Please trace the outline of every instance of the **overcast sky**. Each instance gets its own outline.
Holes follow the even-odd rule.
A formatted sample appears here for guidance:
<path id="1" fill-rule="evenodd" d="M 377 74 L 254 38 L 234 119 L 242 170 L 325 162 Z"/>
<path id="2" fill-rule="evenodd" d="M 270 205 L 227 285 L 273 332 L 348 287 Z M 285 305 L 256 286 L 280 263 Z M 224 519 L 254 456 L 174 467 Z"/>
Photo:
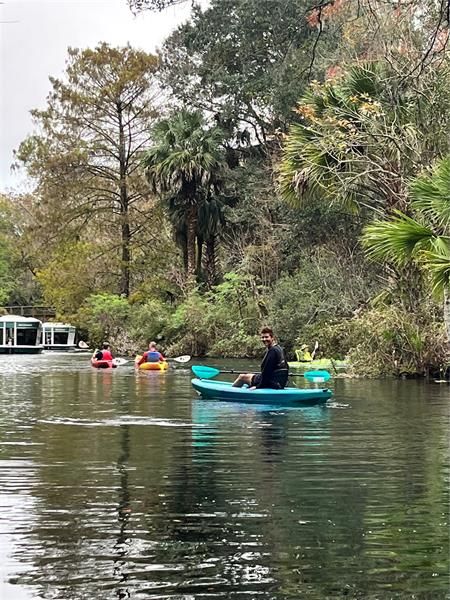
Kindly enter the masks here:
<path id="1" fill-rule="evenodd" d="M 13 160 L 13 151 L 32 130 L 33 126 L 29 111 L 33 108 L 43 108 L 50 88 L 48 75 L 61 76 L 64 70 L 67 47 L 94 47 L 99 41 L 105 41 L 112 45 L 123 45 L 129 42 L 133 46 L 150 52 L 155 50 L 175 27 L 189 17 L 190 3 L 167 9 L 162 13 L 145 12 L 135 17 L 128 8 L 126 0 L 3 0 L 0 6 L 0 190 L 23 189 L 22 180 L 10 173 L 10 166 Z"/>

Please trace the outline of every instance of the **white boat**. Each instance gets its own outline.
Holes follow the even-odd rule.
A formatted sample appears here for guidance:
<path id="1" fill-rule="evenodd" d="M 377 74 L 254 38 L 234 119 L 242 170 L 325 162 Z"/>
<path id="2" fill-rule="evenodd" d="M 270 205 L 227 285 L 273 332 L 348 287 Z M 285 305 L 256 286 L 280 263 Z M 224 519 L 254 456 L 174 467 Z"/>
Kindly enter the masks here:
<path id="1" fill-rule="evenodd" d="M 43 345 L 46 350 L 69 351 L 74 351 L 77 347 L 75 342 L 76 332 L 76 328 L 69 324 L 57 322 L 45 322 L 43 325 Z"/>
<path id="2" fill-rule="evenodd" d="M 30 354 L 34 354 L 41 353 L 43 349 L 42 338 L 42 322 L 36 318 L 19 315 L 8 314 L 0 317 L 0 354 L 11 354 L 15 353 Z"/>

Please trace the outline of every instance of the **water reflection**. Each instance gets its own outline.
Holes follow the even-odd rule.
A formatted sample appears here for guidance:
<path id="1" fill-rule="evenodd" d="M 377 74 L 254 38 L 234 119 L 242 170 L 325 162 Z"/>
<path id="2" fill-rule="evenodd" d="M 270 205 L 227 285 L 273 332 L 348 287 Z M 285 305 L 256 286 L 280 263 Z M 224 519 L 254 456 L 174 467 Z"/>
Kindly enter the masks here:
<path id="1" fill-rule="evenodd" d="M 40 371 L 30 359 L 10 373 L 0 364 L 0 467 L 3 576 L 7 599 L 96 598 L 206 598 L 258 598 L 265 600 L 344 598 L 375 600 L 417 598 L 421 600 L 448 598 L 448 562 L 448 390 L 401 382 L 335 382 L 335 403 L 327 406 L 286 409 L 208 402 L 198 399 L 191 390 L 188 373 L 136 374 L 132 366 L 101 372 L 94 371 L 79 357 L 40 360 Z"/>
<path id="2" fill-rule="evenodd" d="M 117 597 L 121 599 L 131 597 L 128 589 L 124 586 L 128 579 L 128 574 L 126 570 L 126 563 L 125 559 L 129 553 L 130 547 L 130 541 L 127 537 L 127 527 L 131 513 L 131 509 L 128 472 L 127 468 L 128 464 L 130 449 L 130 429 L 128 425 L 123 425 L 120 429 L 120 444 L 121 452 L 117 463 L 120 480 L 118 513 L 119 533 L 116 543 L 114 545 L 114 551 L 117 557 L 114 561 L 113 575 L 119 581 L 119 586 L 116 591 Z"/>
<path id="3" fill-rule="evenodd" d="M 304 437 L 308 438 L 311 444 L 317 444 L 329 437 L 327 425 L 332 413 L 326 406 L 284 407 L 266 405 L 253 405 L 197 399 L 192 402 L 192 443 L 194 450 L 209 446 L 214 442 L 216 430 L 226 425 L 228 419 L 238 419 L 241 427 L 258 429 L 263 455 L 268 460 L 272 457 L 281 456 L 281 449 L 287 445 L 289 422 L 293 420 L 296 423 L 308 424 L 309 431 L 304 433 Z"/>

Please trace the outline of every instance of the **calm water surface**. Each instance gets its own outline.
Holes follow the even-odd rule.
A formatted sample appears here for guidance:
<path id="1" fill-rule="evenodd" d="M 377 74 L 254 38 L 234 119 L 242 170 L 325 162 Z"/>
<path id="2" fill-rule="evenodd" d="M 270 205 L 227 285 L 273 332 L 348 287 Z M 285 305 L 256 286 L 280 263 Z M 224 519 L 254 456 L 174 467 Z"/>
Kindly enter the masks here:
<path id="1" fill-rule="evenodd" d="M 342 598 L 365 600 L 410 599 L 437 600 L 450 598 L 449 557 L 449 386 L 412 382 L 331 380 L 336 396 L 328 406 L 297 409 L 276 409 L 203 401 L 191 390 L 189 370 L 182 369 L 165 373 L 135 373 L 131 363 L 110 372 L 92 370 L 85 355 L 46 355 L 38 356 L 0 356 L 0 598 L 11 600 L 63 599 L 282 600 Z"/>

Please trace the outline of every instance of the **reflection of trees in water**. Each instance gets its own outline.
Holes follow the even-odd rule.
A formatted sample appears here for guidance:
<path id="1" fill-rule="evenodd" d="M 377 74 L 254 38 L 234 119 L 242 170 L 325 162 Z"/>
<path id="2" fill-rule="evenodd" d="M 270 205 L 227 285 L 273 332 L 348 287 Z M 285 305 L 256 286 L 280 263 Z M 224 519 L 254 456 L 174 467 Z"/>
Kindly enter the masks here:
<path id="1" fill-rule="evenodd" d="M 393 588 L 404 589 L 405 583 L 420 597 L 444 598 L 436 590 L 442 589 L 443 576 L 450 588 L 449 551 L 448 529 L 440 526 L 444 516 L 448 522 L 449 510 L 449 487 L 443 472 L 443 447 L 448 457 L 448 440 L 442 428 L 442 421 L 431 414 L 429 405 L 434 388 L 422 382 L 389 382 L 379 381 L 372 384 L 372 393 L 377 401 L 365 403 L 360 415 L 361 424 L 371 423 L 374 433 L 369 439 L 361 440 L 360 436 L 353 440 L 352 449 L 358 459 L 364 459 L 366 476 L 361 475 L 355 487 L 365 484 L 366 502 L 361 508 L 363 539 L 361 545 L 363 559 L 359 562 L 364 565 L 373 578 L 392 582 Z M 445 443 L 439 441 L 443 432 L 445 436 Z M 448 508 L 443 514 L 442 506 Z"/>
<path id="2" fill-rule="evenodd" d="M 290 505 L 300 519 L 292 522 L 289 533 L 280 510 L 274 520 L 282 523 L 283 531 L 278 531 L 285 554 L 296 558 L 299 576 L 313 577 L 318 593 L 340 596 L 345 594 L 374 599 L 373 588 L 389 590 L 420 590 L 419 573 L 429 578 L 422 592 L 434 598 L 443 598 L 431 590 L 442 588 L 442 578 L 431 579 L 427 564 L 434 563 L 434 570 L 441 575 L 446 571 L 441 559 L 448 548 L 448 536 L 431 524 L 440 522 L 437 512 L 442 509 L 443 480 L 438 473 L 443 458 L 439 454 L 439 434 L 436 427 L 437 421 L 423 423 L 423 407 L 410 401 L 411 387 L 406 393 L 406 397 L 401 400 L 392 382 L 371 384 L 373 401 L 366 401 L 358 406 L 357 421 L 350 410 L 335 412 L 330 427 L 330 438 L 323 453 L 312 439 L 311 453 L 303 442 L 293 449 L 291 442 L 284 471 L 296 471 L 296 477 L 285 477 L 279 483 L 284 503 L 284 515 Z M 311 566 L 327 571 L 327 579 L 320 581 Z M 411 429 L 411 409 L 419 412 L 412 420 L 417 425 Z M 295 570 L 288 580 L 292 584 L 296 577 Z M 347 582 L 348 573 L 353 573 L 353 581 Z M 417 578 L 413 586 L 407 581 Z"/>
<path id="3" fill-rule="evenodd" d="M 121 586 L 116 589 L 116 594 L 119 599 L 130 598 L 130 591 L 123 586 L 128 581 L 128 573 L 125 571 L 126 567 L 126 563 L 125 559 L 129 553 L 130 549 L 130 543 L 127 537 L 126 530 L 131 514 L 130 498 L 128 474 L 127 468 L 129 459 L 130 449 L 130 429 L 128 425 L 124 425 L 120 427 L 120 444 L 121 452 L 117 463 L 120 479 L 118 514 L 119 528 L 119 534 L 113 550 L 115 554 L 113 575 L 118 581 Z"/>
<path id="4" fill-rule="evenodd" d="M 155 593 L 201 594 L 209 581 L 207 595 L 231 593 L 264 599 L 345 597 L 374 599 L 417 587 L 418 596 L 441 599 L 448 552 L 447 519 L 442 508 L 448 493 L 442 476 L 445 426 L 437 411 L 426 420 L 422 404 L 400 396 L 396 387 L 390 384 L 391 398 L 380 384 L 371 383 L 374 401 L 355 399 L 347 410 L 246 411 L 217 406 L 200 414 L 192 402 L 192 427 L 57 427 L 40 424 L 33 429 L 31 455 L 37 466 L 31 490 L 34 499 L 31 532 L 16 545 L 30 567 L 19 583 L 40 585 L 43 597 L 87 598 L 108 593 L 122 599 L 130 598 L 139 585 L 150 591 L 164 580 L 168 588 Z M 124 399 L 121 414 L 128 414 L 140 406 Z M 54 406 L 54 414 L 64 414 L 63 397 Z M 181 418 L 176 402 L 161 409 L 178 411 L 170 417 Z M 151 570 L 133 569 L 135 556 Z M 83 409 L 90 419 L 100 415 L 91 406 Z M 138 400 L 143 408 L 148 395 Z M 132 522 L 138 535 L 130 534 Z M 440 574 L 431 581 L 431 571 Z M 130 513 L 131 495 L 135 512 Z"/>
<path id="5" fill-rule="evenodd" d="M 95 385 L 86 386 L 86 378 L 92 384 L 92 373 L 74 373 L 69 377 L 55 376 L 51 385 L 43 386 L 49 396 L 42 408 L 50 406 L 54 415 L 62 415 L 53 423 L 43 423 L 33 428 L 32 442 L 39 450 L 34 458 L 38 471 L 32 482 L 32 492 L 36 507 L 30 531 L 18 548 L 23 560 L 35 565 L 20 577 L 20 583 L 36 585 L 44 599 L 52 594 L 71 599 L 86 598 L 87 590 L 93 586 L 100 596 L 103 586 L 118 580 L 117 595 L 120 599 L 130 597 L 123 584 L 127 577 L 124 567 L 129 545 L 126 531 L 130 515 L 128 511 L 130 497 L 127 471 L 130 448 L 130 428 L 126 425 L 117 428 L 84 426 L 85 422 L 102 420 L 105 408 L 109 411 L 111 374 L 94 372 Z M 109 467 L 116 458 L 120 485 Z M 118 513 L 111 513 L 117 488 L 119 488 Z M 88 390 L 94 391 L 92 403 L 83 402 Z M 121 412 L 129 412 L 129 403 L 127 398 Z M 111 553 L 117 557 L 112 573 Z M 79 405 L 65 405 L 77 397 Z M 71 415 L 65 424 L 64 414 Z M 117 520 L 120 524 L 117 535 Z"/>
<path id="6" fill-rule="evenodd" d="M 182 566 L 183 570 L 174 574 L 169 571 L 164 574 L 168 587 L 175 588 L 178 594 L 205 593 L 205 579 L 209 581 L 208 592 L 213 595 L 224 590 L 238 592 L 249 586 L 250 582 L 257 582 L 270 577 L 267 566 L 257 565 L 242 558 L 249 551 L 248 542 L 251 538 L 259 545 L 265 546 L 264 533 L 260 526 L 261 519 L 248 519 L 238 513 L 254 510 L 255 499 L 252 491 L 247 489 L 247 481 L 235 482 L 236 476 L 228 463 L 229 457 L 224 446 L 216 444 L 218 431 L 211 424 L 211 415 L 197 415 L 192 428 L 177 429 L 174 446 L 160 458 L 165 459 L 164 468 L 159 474 L 158 482 L 146 479 L 146 520 L 149 538 L 159 540 L 157 545 L 152 546 L 152 561 L 170 565 L 176 569 Z"/>
<path id="7" fill-rule="evenodd" d="M 292 577 L 291 564 L 286 565 L 286 573 L 280 565 L 275 567 L 271 558 L 282 554 L 286 541 L 286 530 L 270 523 L 273 505 L 280 502 L 279 474 L 276 466 L 281 463 L 288 443 L 287 430 L 289 415 L 286 411 L 246 409 L 241 418 L 250 425 L 236 431 L 236 439 L 227 439 L 224 444 L 221 438 L 230 416 L 236 424 L 236 412 L 240 408 L 199 401 L 192 404 L 191 464 L 185 461 L 175 465 L 170 479 L 174 482 L 172 493 L 167 503 L 168 511 L 176 516 L 164 531 L 181 554 L 180 542 L 190 544 L 197 556 L 197 563 L 215 556 L 220 557 L 212 572 L 220 583 L 216 584 L 230 593 L 251 589 L 257 590 L 260 597 L 281 585 L 284 578 Z M 192 589 L 181 586 L 179 592 L 195 592 L 195 585 Z M 314 419 L 323 419 L 323 414 L 314 414 Z M 217 587 L 211 577 L 211 591 Z"/>
<path id="8" fill-rule="evenodd" d="M 221 532 L 224 547 L 230 543 L 228 556 L 222 558 L 223 574 L 245 587 L 246 583 L 245 562 L 238 563 L 235 558 L 245 551 L 245 542 L 254 541 L 255 559 L 246 565 L 260 576 L 267 586 L 275 585 L 287 597 L 295 597 L 303 592 L 314 594 L 311 588 L 317 587 L 315 598 L 323 598 L 325 593 L 346 594 L 346 571 L 344 563 L 347 559 L 358 570 L 357 558 L 363 542 L 364 509 L 367 502 L 367 488 L 362 486 L 352 490 L 351 484 L 339 481 L 340 475 L 335 463 L 328 464 L 327 457 L 334 454 L 332 432 L 332 411 L 323 407 L 310 407 L 303 409 L 257 409 L 247 407 L 240 418 L 250 423 L 239 439 L 240 449 L 232 454 L 237 463 L 232 468 L 235 478 L 247 475 L 246 485 L 230 485 L 226 496 L 233 504 L 237 513 L 259 513 L 266 517 L 261 520 L 251 518 L 233 519 L 229 512 Z M 223 463 L 230 461 L 226 447 L 215 444 L 211 430 L 213 422 L 219 433 L 226 422 L 230 411 L 223 406 L 212 409 L 204 406 L 193 417 L 194 422 L 203 426 L 193 430 L 193 453 L 199 467 L 206 462 L 202 456 L 207 452 L 219 494 L 218 507 L 223 499 L 222 475 L 224 468 Z M 336 583 L 332 590 L 327 587 L 329 579 L 316 576 L 325 565 L 340 565 L 333 573 Z M 243 540 L 242 546 L 232 547 L 236 540 Z M 331 489 L 324 484 L 326 480 L 331 482 Z M 355 531 L 355 536 L 349 536 L 349 531 Z M 234 416 L 239 407 L 233 407 Z M 255 575 L 255 585 L 259 578 Z"/>
<path id="9" fill-rule="evenodd" d="M 267 462 L 274 463 L 282 460 L 283 453 L 282 451 L 287 445 L 287 435 L 288 415 L 284 412 L 278 412 L 270 411 L 268 412 L 261 412 L 258 416 L 260 416 L 258 429 L 261 440 L 261 448 L 263 451 L 262 459 Z"/>

